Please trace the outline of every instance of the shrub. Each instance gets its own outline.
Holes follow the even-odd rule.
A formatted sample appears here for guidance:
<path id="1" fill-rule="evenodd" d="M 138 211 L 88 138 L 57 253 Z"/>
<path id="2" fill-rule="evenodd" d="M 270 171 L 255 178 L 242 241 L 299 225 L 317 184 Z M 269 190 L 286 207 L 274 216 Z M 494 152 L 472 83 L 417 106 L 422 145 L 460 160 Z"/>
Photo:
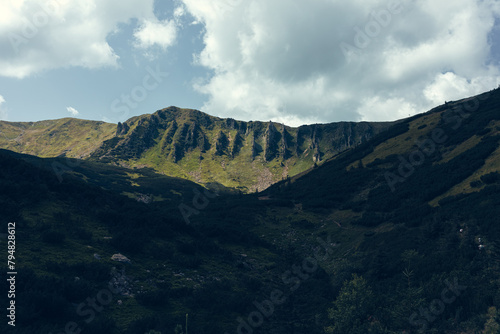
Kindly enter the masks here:
<path id="1" fill-rule="evenodd" d="M 166 290 L 162 290 L 150 291 L 138 294 L 136 298 L 139 303 L 145 306 L 153 306 L 151 307 L 159 306 L 163 306 L 167 305 L 169 297 L 169 291 L 167 288 Z"/>
<path id="2" fill-rule="evenodd" d="M 477 180 L 470 182 L 470 186 L 473 188 L 477 188 L 481 187 L 481 186 L 483 183 L 481 181 Z"/>
<path id="3" fill-rule="evenodd" d="M 66 236 L 63 232 L 52 230 L 48 230 L 42 233 L 42 240 L 45 242 L 52 244 L 62 244 L 64 241 Z"/>
<path id="4" fill-rule="evenodd" d="M 486 184 L 492 184 L 498 182 L 500 179 L 500 174 L 497 172 L 494 172 L 481 176 L 481 181 L 482 181 Z"/>

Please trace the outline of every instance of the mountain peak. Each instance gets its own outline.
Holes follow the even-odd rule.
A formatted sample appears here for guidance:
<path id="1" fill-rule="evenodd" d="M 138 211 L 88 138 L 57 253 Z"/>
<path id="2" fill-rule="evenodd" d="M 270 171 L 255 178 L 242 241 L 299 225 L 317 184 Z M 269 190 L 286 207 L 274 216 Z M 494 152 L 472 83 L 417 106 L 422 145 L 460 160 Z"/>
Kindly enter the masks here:
<path id="1" fill-rule="evenodd" d="M 65 156 L 79 158 L 86 158 L 133 167 L 147 166 L 167 175 L 185 178 L 200 183 L 218 183 L 247 192 L 262 190 L 286 177 L 296 175 L 337 154 L 365 142 L 381 131 L 389 127 L 393 123 L 346 122 L 306 125 L 295 128 L 271 121 L 245 121 L 212 116 L 198 110 L 170 106 L 152 113 L 133 117 L 117 124 L 82 120 L 70 118 L 32 123 L 18 123 L 0 122 L 0 130 L 5 135 L 0 140 L 0 147 L 23 153 L 47 157 Z"/>
<path id="2" fill-rule="evenodd" d="M 304 125 L 298 128 L 289 127 L 281 123 L 253 121 L 248 122 L 227 118 L 215 117 L 194 109 L 184 109 L 171 106 L 153 113 L 135 117 L 117 125 L 116 136 L 106 141 L 92 156 L 96 159 L 125 163 L 131 166 L 148 166 L 168 175 L 177 176 L 204 183 L 217 182 L 230 187 L 238 187 L 245 191 L 261 190 L 286 177 L 295 175 L 345 150 L 357 146 L 393 123 L 345 122 L 325 124 Z"/>

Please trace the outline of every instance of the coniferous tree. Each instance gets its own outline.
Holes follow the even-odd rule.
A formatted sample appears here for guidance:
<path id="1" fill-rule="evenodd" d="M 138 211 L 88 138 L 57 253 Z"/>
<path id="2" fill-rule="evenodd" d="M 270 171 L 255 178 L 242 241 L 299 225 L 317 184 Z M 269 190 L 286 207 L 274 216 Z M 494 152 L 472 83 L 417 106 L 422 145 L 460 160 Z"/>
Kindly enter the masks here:
<path id="1" fill-rule="evenodd" d="M 345 282 L 337 298 L 333 304 L 333 308 L 328 310 L 329 317 L 334 323 L 325 329 L 326 333 L 364 334 L 368 333 L 371 326 L 370 324 L 374 307 L 374 295 L 366 280 L 361 276 L 353 274 L 352 279 Z"/>

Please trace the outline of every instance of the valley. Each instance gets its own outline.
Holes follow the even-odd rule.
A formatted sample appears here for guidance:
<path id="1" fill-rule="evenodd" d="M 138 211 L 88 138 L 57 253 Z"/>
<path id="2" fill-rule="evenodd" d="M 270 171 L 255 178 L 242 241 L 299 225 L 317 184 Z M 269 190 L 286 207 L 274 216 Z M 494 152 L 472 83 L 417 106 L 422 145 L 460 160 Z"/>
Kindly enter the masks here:
<path id="1" fill-rule="evenodd" d="M 290 128 L 269 122 L 246 122 L 214 118 L 200 112 L 172 107 L 116 125 L 71 119 L 32 123 L 0 123 L 2 134 L 0 156 L 0 214 L 6 222 L 16 222 L 17 281 L 16 326 L 12 333 L 58 333 L 73 322 L 85 333 L 184 333 L 187 322 L 190 333 L 478 333 L 497 328 L 500 292 L 499 241 L 500 175 L 500 89 L 441 105 L 425 113 L 392 123 L 337 123 Z M 86 299 L 100 296 L 101 300 L 91 315 Z M 268 181 L 258 181 L 257 175 L 269 173 Z"/>

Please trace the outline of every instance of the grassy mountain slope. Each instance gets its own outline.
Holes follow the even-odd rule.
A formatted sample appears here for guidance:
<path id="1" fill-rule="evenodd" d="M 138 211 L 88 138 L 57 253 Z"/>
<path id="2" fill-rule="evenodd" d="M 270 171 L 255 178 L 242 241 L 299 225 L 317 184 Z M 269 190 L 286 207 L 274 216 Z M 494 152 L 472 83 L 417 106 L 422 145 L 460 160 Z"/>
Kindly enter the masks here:
<path id="1" fill-rule="evenodd" d="M 335 161 L 339 160 L 349 164 L 343 167 L 341 172 L 348 176 L 366 173 L 370 177 L 368 190 L 361 182 L 359 187 L 349 178 L 351 186 L 339 195 L 345 205 L 348 198 L 357 203 L 368 198 L 369 193 L 386 193 L 396 197 L 414 185 L 417 190 L 425 184 L 430 189 L 425 191 L 425 195 L 415 195 L 426 199 L 426 203 L 435 206 L 440 200 L 449 196 L 475 192 L 484 189 L 487 185 L 482 179 L 488 174 L 500 170 L 499 151 L 496 146 L 500 128 L 499 89 L 473 97 L 454 102 L 449 102 L 426 113 L 405 120 L 356 149 L 345 153 L 333 161 L 326 162 L 314 175 L 320 178 L 334 172 L 338 165 Z M 312 182 L 306 172 L 306 176 L 293 178 L 285 183 L 281 182 L 279 186 L 299 184 L 316 188 L 315 194 L 320 191 L 331 193 L 326 198 L 335 198 L 335 192 L 328 192 L 329 185 Z M 438 184 L 434 183 L 437 176 L 423 179 L 430 170 L 437 175 L 437 170 L 443 178 Z M 464 159 L 469 159 L 470 163 L 463 165 L 457 163 Z M 315 197 L 312 191 L 309 196 Z"/>
<path id="2" fill-rule="evenodd" d="M 180 202 L 193 206 L 193 187 L 206 194 L 200 186 L 184 180 L 170 181 L 164 176 L 147 175 L 152 171 L 131 170 L 140 176 L 134 179 L 149 192 L 157 191 L 162 200 L 144 202 L 121 194 L 136 185 L 120 184 L 123 170 L 95 164 L 87 171 L 85 163 L 64 174 L 62 181 L 51 167 L 55 161 L 63 164 L 65 159 L 40 159 L 0 150 L 0 213 L 5 222 L 16 222 L 17 320 L 15 328 L 9 328 L 4 322 L 2 331 L 16 333 L 60 333 L 68 322 L 74 322 L 86 333 L 142 333 L 159 326 L 173 332 L 174 327 L 183 321 L 186 313 L 191 314 L 190 325 L 195 331 L 213 333 L 232 328 L 233 312 L 244 312 L 252 302 L 251 288 L 269 274 L 247 271 L 249 265 L 259 268 L 278 260 L 276 250 L 245 229 L 234 226 L 218 237 L 209 237 L 185 222 L 179 208 Z M 91 319 L 88 305 L 79 312 L 77 306 L 100 294 L 104 290 L 113 297 Z M 111 261 L 111 255 L 121 252 L 131 260 L 130 264 Z M 241 222 L 251 220 L 248 210 L 239 210 Z M 0 244 L 6 248 L 6 239 L 2 237 Z M 216 308 L 212 305 L 215 298 L 220 300 Z M 110 283 L 116 292 L 110 294 Z"/>
<path id="3" fill-rule="evenodd" d="M 228 187 L 238 188 L 245 192 L 263 190 L 273 183 L 289 176 L 295 175 L 311 167 L 314 163 L 318 163 L 367 140 L 377 133 L 388 127 L 390 123 L 347 122 L 304 126 L 292 128 L 270 122 L 246 122 L 213 117 L 195 110 L 182 109 L 170 107 L 149 115 L 135 117 L 122 124 L 118 124 L 117 136 L 105 142 L 101 148 L 93 153 L 93 158 L 103 161 L 117 161 L 133 166 L 149 166 L 162 173 L 169 175 L 181 177 L 201 183 L 216 182 Z"/>
<path id="4" fill-rule="evenodd" d="M 178 205 L 182 201 L 193 197 L 193 191 L 204 191 L 206 188 L 188 180 L 162 175 L 149 168 L 142 168 L 130 169 L 118 166 L 84 160 L 69 158 L 47 158 L 43 159 L 29 155 L 19 154 L 5 150 L 0 150 L 4 156 L 8 156 L 25 161 L 34 166 L 50 172 L 61 183 L 67 179 L 84 181 L 87 185 L 96 187 L 135 199 L 144 202 L 161 202 L 165 205 L 167 204 Z M 221 194 L 231 192 L 231 190 L 226 188 L 209 184 L 208 188 Z"/>
<path id="5" fill-rule="evenodd" d="M 493 333 L 500 320 L 500 283 L 499 250 L 500 180 L 498 163 L 500 106 L 500 89 L 485 94 L 445 104 L 426 113 L 401 121 L 358 146 L 348 150 L 301 174 L 279 182 L 261 193 L 250 195 L 222 193 L 217 197 L 201 197 L 191 190 L 192 183 L 166 179 L 162 186 L 147 179 L 164 180 L 147 169 L 132 169 L 64 159 L 42 160 L 0 151 L 0 212 L 3 218 L 18 221 L 19 259 L 19 325 L 14 332 L 21 333 L 60 331 L 68 321 L 75 321 L 85 331 L 96 333 L 146 333 L 150 330 L 171 334 L 177 324 L 184 324 L 188 312 L 190 333 L 244 333 L 242 321 L 246 322 L 246 332 L 282 334 L 289 333 L 404 333 L 479 333 L 486 329 Z M 88 323 L 74 309 L 89 297 L 95 296 L 111 282 L 122 282 L 121 292 Z M 139 195 L 127 196 L 136 188 L 131 179 L 157 199 L 148 203 L 138 201 Z M 54 162 L 75 166 L 64 174 L 62 183 L 52 168 Z M 114 262 L 109 256 L 120 251 L 133 261 L 129 264 Z M 286 299 L 262 309 L 265 300 L 275 299 L 278 290 Z M 189 206 L 188 223 L 184 220 L 178 204 Z M 257 312 L 266 313 L 259 322 Z"/>
<path id="6" fill-rule="evenodd" d="M 361 319 L 360 332 L 392 333 L 397 332 L 476 333 L 490 326 L 489 332 L 495 332 L 492 326 L 499 320 L 496 308 L 500 307 L 500 251 L 498 243 L 500 232 L 497 222 L 500 214 L 500 167 L 498 156 L 500 149 L 500 89 L 480 95 L 455 102 L 449 102 L 426 113 L 406 120 L 375 137 L 370 141 L 302 175 L 274 185 L 260 195 L 270 203 L 289 203 L 290 208 L 266 212 L 265 221 L 275 221 L 273 233 L 283 233 L 282 226 L 299 231 L 305 228 L 314 234 L 330 233 L 338 247 L 334 254 L 343 260 L 326 266 L 325 270 L 332 275 L 333 285 L 339 290 L 352 273 L 365 277 L 374 294 L 371 307 L 364 309 L 371 320 Z M 431 305 L 436 306 L 449 282 L 455 280 L 466 287 L 452 302 L 442 303 L 443 308 L 426 315 Z M 297 239 L 297 247 L 306 248 L 314 238 L 305 237 Z M 342 333 L 341 329 L 332 324 L 333 333 Z M 330 323 L 342 320 L 334 317 Z"/>
<path id="7" fill-rule="evenodd" d="M 0 121 L 0 147 L 6 149 L 20 153 L 29 154 L 41 157 L 48 157 L 65 156 L 75 158 L 83 158 L 87 157 L 101 145 L 103 141 L 111 138 L 114 134 L 116 129 L 116 125 L 108 123 L 82 120 L 70 118 L 63 119 L 24 123 L 20 122 L 16 123 Z"/>
<path id="8" fill-rule="evenodd" d="M 163 174 L 186 179 L 203 184 L 216 183 L 246 192 L 255 192 L 287 177 L 296 175 L 319 163 L 361 143 L 387 128 L 392 123 L 346 122 L 310 125 L 293 128 L 270 122 L 246 122 L 213 117 L 199 111 L 170 107 L 151 114 L 134 117 L 116 126 L 112 124 L 66 118 L 60 120 L 31 123 L 18 123 L 0 122 L 0 147 L 17 152 L 44 157 L 64 156 L 74 158 L 91 158 L 91 160 L 118 164 L 130 167 L 150 167 Z"/>

